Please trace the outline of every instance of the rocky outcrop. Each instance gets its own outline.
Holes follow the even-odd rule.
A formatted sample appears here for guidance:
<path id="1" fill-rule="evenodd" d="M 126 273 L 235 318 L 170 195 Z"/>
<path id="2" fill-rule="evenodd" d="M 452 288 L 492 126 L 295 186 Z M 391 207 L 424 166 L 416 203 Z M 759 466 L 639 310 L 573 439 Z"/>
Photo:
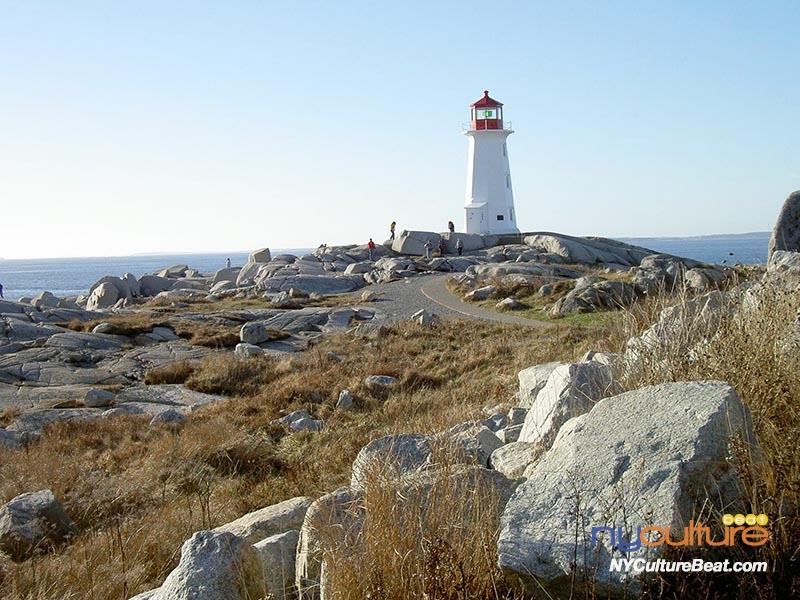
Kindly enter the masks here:
<path id="1" fill-rule="evenodd" d="M 630 267 L 639 265 L 644 258 L 656 253 L 648 249 L 634 246 L 610 239 L 594 237 L 580 238 L 561 234 L 547 233 L 541 233 L 526 236 L 523 241 L 532 248 L 560 256 L 568 263 L 621 265 Z"/>
<path id="2" fill-rule="evenodd" d="M 77 528 L 51 490 L 47 489 L 41 491 L 22 494 L 0 507 L 0 551 L 5 552 L 16 561 L 24 560 L 37 551 L 46 551 L 57 545 L 62 543 L 78 533 Z"/>
<path id="3" fill-rule="evenodd" d="M 350 485 L 354 488 L 361 488 L 372 471 L 390 469 L 396 477 L 401 477 L 411 473 L 418 473 L 426 469 L 430 463 L 435 441 L 432 437 L 420 434 L 403 434 L 387 436 L 374 440 L 361 449 L 353 464 Z"/>
<path id="4" fill-rule="evenodd" d="M 162 586 L 148 597 L 152 600 L 247 600 L 266 597 L 267 586 L 259 554 L 253 546 L 230 532 L 199 531 L 182 545 L 180 563 L 167 577 Z"/>
<path id="5" fill-rule="evenodd" d="M 620 553 L 621 539 L 609 539 L 608 533 L 621 528 L 625 541 L 636 542 L 640 526 L 669 527 L 678 539 L 689 522 L 741 509 L 741 483 L 730 457 L 733 440 L 752 446 L 755 440 L 748 412 L 730 386 L 720 381 L 667 384 L 641 389 L 605 399 L 586 414 L 564 423 L 549 453 L 525 470 L 526 480 L 517 490 L 504 510 L 499 541 L 499 564 L 508 575 L 520 578 L 529 593 L 540 593 L 543 589 L 554 598 L 569 593 L 575 576 L 579 583 L 637 592 L 637 582 L 626 579 L 625 573 L 609 570 L 612 557 L 656 559 L 664 549 L 663 545 L 637 547 L 632 553 Z M 593 535 L 596 527 L 606 528 L 601 536 Z"/>
<path id="6" fill-rule="evenodd" d="M 537 393 L 536 398 L 527 414 L 519 438 L 520 442 L 540 444 L 545 448 L 549 448 L 561 427 L 569 420 L 588 412 L 602 399 L 613 395 L 620 390 L 614 380 L 611 368 L 594 362 L 586 362 L 559 366 L 551 372 L 543 388 Z"/>
<path id="7" fill-rule="evenodd" d="M 244 539 L 251 544 L 255 544 L 267 538 L 287 531 L 300 529 L 304 520 L 307 511 L 314 499 L 310 497 L 296 497 L 249 513 L 238 519 L 215 529 L 214 532 L 229 532 Z"/>
<path id="8" fill-rule="evenodd" d="M 566 296 L 558 300 L 550 311 L 551 316 L 557 318 L 577 313 L 592 312 L 599 310 L 615 310 L 626 307 L 632 304 L 636 297 L 635 288 L 627 282 L 606 280 L 596 276 L 584 276 L 577 279 L 573 288 Z"/>
<path id="9" fill-rule="evenodd" d="M 772 233 L 768 246 L 768 261 L 771 259 L 775 251 L 791 251 L 796 252 L 800 251 L 800 191 L 795 191 L 787 197 L 780 212 Z"/>

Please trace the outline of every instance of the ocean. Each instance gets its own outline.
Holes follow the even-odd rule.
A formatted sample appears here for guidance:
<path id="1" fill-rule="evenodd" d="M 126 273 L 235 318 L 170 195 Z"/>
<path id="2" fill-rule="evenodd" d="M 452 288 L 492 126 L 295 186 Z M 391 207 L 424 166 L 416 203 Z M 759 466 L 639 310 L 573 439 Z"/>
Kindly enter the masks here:
<path id="1" fill-rule="evenodd" d="M 156 272 L 173 265 L 186 265 L 205 274 L 212 274 L 217 270 L 225 267 L 226 259 L 230 258 L 233 266 L 242 265 L 247 261 L 249 252 L 190 254 L 153 254 L 116 257 L 31 259 L 0 260 L 0 282 L 4 287 L 5 299 L 16 300 L 22 297 L 32 297 L 45 290 L 59 297 L 67 297 L 85 294 L 96 281 L 107 275 L 121 276 L 129 272 L 137 277 Z M 710 263 L 723 264 L 757 264 L 766 262 L 767 248 L 770 235 L 767 231 L 757 233 L 679 238 L 618 238 L 622 241 L 662 252 Z M 271 252 L 273 256 L 280 254 L 292 254 L 300 256 L 314 250 L 309 248 L 293 249 L 276 249 Z"/>

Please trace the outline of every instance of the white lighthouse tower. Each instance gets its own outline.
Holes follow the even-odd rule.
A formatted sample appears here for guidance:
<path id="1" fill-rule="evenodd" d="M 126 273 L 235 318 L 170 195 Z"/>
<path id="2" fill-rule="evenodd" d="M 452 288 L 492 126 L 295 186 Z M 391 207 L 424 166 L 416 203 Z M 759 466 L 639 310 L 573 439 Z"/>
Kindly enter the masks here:
<path id="1" fill-rule="evenodd" d="M 463 132 L 469 139 L 465 216 L 465 228 L 466 233 L 489 234 L 500 234 L 519 233 L 516 221 L 506 139 L 513 131 L 504 127 L 503 118 L 503 104 L 491 98 L 488 91 L 484 91 L 484 97 L 471 105 L 471 116 L 469 129 Z"/>

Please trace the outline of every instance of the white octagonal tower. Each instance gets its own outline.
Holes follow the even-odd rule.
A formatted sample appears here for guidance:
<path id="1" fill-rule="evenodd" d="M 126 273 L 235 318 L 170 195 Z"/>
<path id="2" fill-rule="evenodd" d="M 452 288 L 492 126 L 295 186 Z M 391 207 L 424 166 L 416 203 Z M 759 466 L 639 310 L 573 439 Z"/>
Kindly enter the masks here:
<path id="1" fill-rule="evenodd" d="M 484 97 L 471 105 L 470 128 L 462 133 L 468 136 L 469 142 L 464 230 L 468 233 L 487 234 L 502 234 L 519 233 L 516 221 L 506 139 L 513 131 L 509 128 L 505 128 L 503 121 L 503 104 L 491 98 L 488 91 L 484 91 Z"/>

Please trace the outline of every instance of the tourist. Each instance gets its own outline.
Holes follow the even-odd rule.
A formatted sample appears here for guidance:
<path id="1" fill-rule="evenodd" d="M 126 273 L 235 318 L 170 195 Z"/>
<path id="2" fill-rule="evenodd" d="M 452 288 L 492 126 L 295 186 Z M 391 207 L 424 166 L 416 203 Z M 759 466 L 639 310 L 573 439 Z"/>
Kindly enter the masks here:
<path id="1" fill-rule="evenodd" d="M 438 248 L 441 256 L 444 256 L 446 253 L 447 246 L 446 242 L 444 238 L 440 238 L 438 244 Z"/>
<path id="2" fill-rule="evenodd" d="M 424 245 L 425 250 L 426 254 L 426 258 L 429 259 L 432 257 L 432 253 L 433 245 L 432 241 L 429 238 Z"/>
<path id="3" fill-rule="evenodd" d="M 448 229 L 451 234 L 454 233 L 454 224 L 452 221 L 448 221 Z"/>
<path id="4" fill-rule="evenodd" d="M 0 284 L 0 298 L 4 298 L 3 293 L 3 287 L 1 283 Z"/>
<path id="5" fill-rule="evenodd" d="M 390 240 L 394 240 L 395 238 L 395 234 L 396 222 L 392 221 L 390 225 Z"/>
<path id="6" fill-rule="evenodd" d="M 231 260 L 232 259 L 228 258 L 226 260 L 226 268 L 230 268 L 231 266 Z"/>
<path id="7" fill-rule="evenodd" d="M 370 238 L 368 244 L 369 258 L 370 262 L 374 260 L 374 256 L 375 244 L 372 238 Z"/>
<path id="8" fill-rule="evenodd" d="M 456 242 L 456 247 L 458 255 L 461 256 L 463 251 L 463 242 L 461 238 L 459 237 Z"/>

